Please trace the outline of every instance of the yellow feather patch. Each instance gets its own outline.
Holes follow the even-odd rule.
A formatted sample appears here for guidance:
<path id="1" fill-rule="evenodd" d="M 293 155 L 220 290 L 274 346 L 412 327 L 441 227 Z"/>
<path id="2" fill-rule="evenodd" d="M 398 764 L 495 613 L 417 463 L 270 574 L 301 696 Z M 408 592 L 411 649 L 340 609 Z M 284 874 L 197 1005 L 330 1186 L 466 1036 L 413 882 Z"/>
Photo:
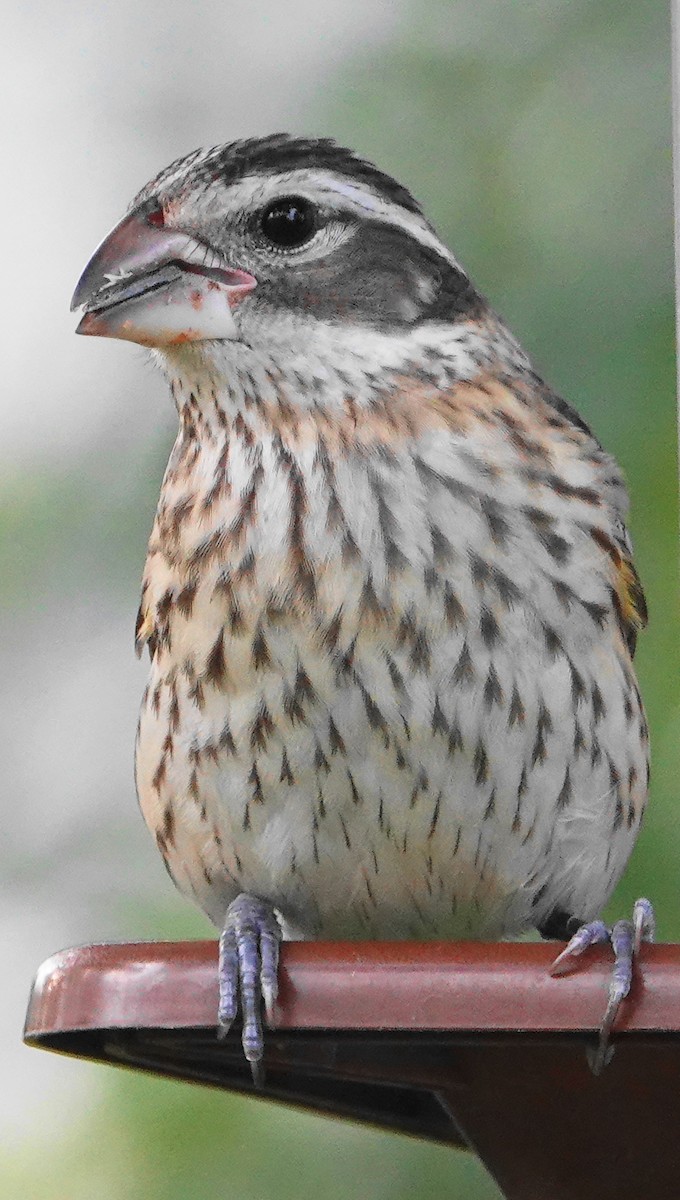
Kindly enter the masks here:
<path id="1" fill-rule="evenodd" d="M 144 613 L 141 606 L 137 616 L 135 631 L 135 648 L 137 656 L 140 657 L 144 647 L 152 638 L 155 631 L 155 627 L 152 619 L 149 613 Z"/>
<path id="2" fill-rule="evenodd" d="M 620 624 L 631 653 L 634 652 L 638 632 L 646 626 L 648 621 L 647 607 L 643 589 L 639 577 L 631 560 L 621 556 L 616 566 L 616 576 L 614 593 L 615 603 Z"/>

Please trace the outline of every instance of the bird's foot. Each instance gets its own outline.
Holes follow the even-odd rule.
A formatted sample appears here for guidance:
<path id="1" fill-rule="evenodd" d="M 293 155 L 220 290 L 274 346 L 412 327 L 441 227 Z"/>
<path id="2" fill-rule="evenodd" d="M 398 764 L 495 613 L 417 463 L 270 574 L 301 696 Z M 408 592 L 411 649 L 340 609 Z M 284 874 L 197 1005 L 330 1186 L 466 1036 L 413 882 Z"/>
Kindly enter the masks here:
<path id="1" fill-rule="evenodd" d="M 242 1017 L 242 1043 L 245 1056 L 250 1064 L 254 1083 L 260 1087 L 264 1081 L 263 1057 L 264 1045 L 261 1008 L 264 1001 L 266 1016 L 270 1020 L 278 989 L 278 966 L 281 929 L 278 919 L 271 905 L 250 894 L 242 893 L 229 906 L 219 944 L 219 1037 L 225 1037 L 239 1010 L 239 992 Z"/>
<path id="2" fill-rule="evenodd" d="M 653 906 L 649 900 L 642 898 L 635 901 L 632 921 L 620 920 L 609 928 L 601 919 L 581 925 L 552 965 L 551 974 L 560 974 L 570 969 L 575 959 L 591 946 L 603 942 L 610 942 L 614 955 L 614 964 L 610 982 L 608 1003 L 600 1029 L 597 1047 L 587 1049 L 588 1062 L 596 1077 L 610 1061 L 615 1051 L 609 1043 L 611 1031 L 622 1002 L 629 994 L 632 980 L 633 965 L 642 941 L 654 942 L 655 920 Z"/>

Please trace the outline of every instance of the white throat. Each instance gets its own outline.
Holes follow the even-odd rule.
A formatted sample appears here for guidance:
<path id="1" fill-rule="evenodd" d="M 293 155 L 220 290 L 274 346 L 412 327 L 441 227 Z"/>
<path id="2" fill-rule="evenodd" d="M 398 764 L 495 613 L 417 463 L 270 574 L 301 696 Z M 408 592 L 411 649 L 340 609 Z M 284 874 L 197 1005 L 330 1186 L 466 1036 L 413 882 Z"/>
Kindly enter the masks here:
<path id="1" fill-rule="evenodd" d="M 302 414 L 311 410 L 339 410 L 349 402 L 359 408 L 368 407 L 377 394 L 384 395 L 391 381 L 413 376 L 439 387 L 474 378 L 490 365 L 488 332 L 472 322 L 449 325 L 429 323 L 396 334 L 354 325 L 304 320 L 282 315 L 256 332 L 258 340 L 205 341 L 166 348 L 151 355 L 169 379 L 178 408 L 182 406 L 182 396 L 194 396 L 202 410 L 217 402 L 228 418 L 252 410 L 287 404 Z M 509 333 L 499 323 L 494 355 L 513 365 L 526 367 L 527 359 Z"/>

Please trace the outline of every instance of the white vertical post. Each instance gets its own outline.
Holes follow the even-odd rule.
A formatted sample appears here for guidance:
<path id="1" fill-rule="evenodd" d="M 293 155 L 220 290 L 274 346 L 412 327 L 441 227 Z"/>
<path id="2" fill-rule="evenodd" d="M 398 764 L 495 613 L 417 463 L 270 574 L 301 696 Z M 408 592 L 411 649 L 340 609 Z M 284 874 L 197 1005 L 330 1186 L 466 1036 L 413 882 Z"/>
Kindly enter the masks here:
<path id="1" fill-rule="evenodd" d="M 672 69 L 672 106 L 674 218 L 675 274 L 676 310 L 676 359 L 677 387 L 679 410 L 679 437 L 680 435 L 680 0 L 671 0 Z"/>

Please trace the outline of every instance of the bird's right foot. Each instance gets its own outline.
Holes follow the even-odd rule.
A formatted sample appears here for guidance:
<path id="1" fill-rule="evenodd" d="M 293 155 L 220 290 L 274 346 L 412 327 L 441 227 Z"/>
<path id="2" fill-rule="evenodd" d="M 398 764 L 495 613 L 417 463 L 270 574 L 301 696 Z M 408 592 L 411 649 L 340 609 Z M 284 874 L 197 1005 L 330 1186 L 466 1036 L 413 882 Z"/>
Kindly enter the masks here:
<path id="1" fill-rule="evenodd" d="M 219 1037 L 225 1037 L 240 1008 L 242 1016 L 242 1043 L 245 1056 L 250 1064 L 255 1085 L 261 1086 L 264 1080 L 263 1058 L 264 1044 L 262 1017 L 262 1002 L 269 1021 L 278 989 L 278 965 L 281 928 L 273 906 L 248 893 L 242 893 L 229 906 L 219 944 Z"/>
<path id="2" fill-rule="evenodd" d="M 552 965 L 551 974 L 558 975 L 569 969 L 577 958 L 592 945 L 605 942 L 611 945 L 614 956 L 614 963 L 610 982 L 608 1003 L 600 1029 L 597 1047 L 588 1051 L 588 1062 L 596 1077 L 609 1062 L 613 1054 L 610 1037 L 613 1026 L 621 1005 L 628 995 L 631 987 L 634 961 L 639 953 L 641 942 L 654 942 L 655 920 L 653 907 L 649 900 L 642 898 L 635 902 L 632 921 L 620 920 L 610 928 L 600 919 L 581 925 L 572 936 L 564 950 L 559 954 Z"/>

